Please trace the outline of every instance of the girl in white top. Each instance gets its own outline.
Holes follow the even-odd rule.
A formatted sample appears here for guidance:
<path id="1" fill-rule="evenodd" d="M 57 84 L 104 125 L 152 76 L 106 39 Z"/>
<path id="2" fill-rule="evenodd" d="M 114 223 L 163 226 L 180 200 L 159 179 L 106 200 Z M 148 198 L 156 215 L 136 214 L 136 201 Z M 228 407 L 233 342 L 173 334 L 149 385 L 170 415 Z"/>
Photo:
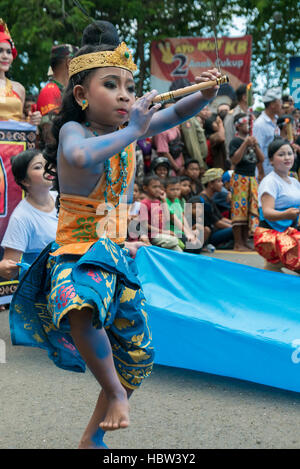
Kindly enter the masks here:
<path id="1" fill-rule="evenodd" d="M 11 162 L 12 166 L 12 170 L 16 183 L 22 187 L 26 194 L 25 198 L 20 202 L 11 215 L 10 220 L 1 244 L 4 249 L 4 253 L 3 258 L 0 262 L 0 276 L 9 279 L 16 278 L 19 268 L 17 264 L 21 258 L 24 263 L 31 264 L 42 250 L 51 242 L 55 239 L 57 226 L 57 211 L 55 207 L 55 203 L 56 193 L 50 191 L 53 184 L 53 177 L 49 175 L 44 175 L 44 167 L 46 162 L 39 150 L 27 150 L 12 158 Z"/>
<path id="2" fill-rule="evenodd" d="M 273 171 L 266 176 L 260 183 L 258 191 L 259 212 L 260 216 L 260 223 L 254 235 L 255 248 L 266 260 L 265 268 L 269 270 L 280 270 L 283 266 L 295 271 L 300 271 L 300 260 L 298 254 L 298 245 L 300 241 L 300 233 L 298 230 L 298 222 L 300 211 L 300 184 L 297 179 L 289 176 L 289 173 L 294 163 L 294 154 L 293 149 L 288 141 L 281 138 L 275 138 L 273 142 L 269 145 L 268 152 L 269 159 L 273 167 Z"/>

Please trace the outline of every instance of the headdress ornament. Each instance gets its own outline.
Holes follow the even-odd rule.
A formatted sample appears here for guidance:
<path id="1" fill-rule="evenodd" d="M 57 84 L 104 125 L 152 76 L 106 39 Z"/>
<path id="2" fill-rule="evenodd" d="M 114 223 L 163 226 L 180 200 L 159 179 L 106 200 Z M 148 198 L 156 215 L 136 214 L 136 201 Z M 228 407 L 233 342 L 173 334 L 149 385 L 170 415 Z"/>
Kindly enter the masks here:
<path id="1" fill-rule="evenodd" d="M 14 43 L 9 32 L 8 28 L 6 24 L 2 18 L 0 18 L 0 42 L 7 42 L 11 45 L 13 58 L 15 59 L 17 56 L 17 51 L 15 47 Z"/>
<path id="2" fill-rule="evenodd" d="M 91 69 L 95 68 L 106 67 L 116 67 L 123 68 L 132 72 L 137 70 L 137 66 L 133 61 L 132 55 L 130 51 L 123 41 L 115 50 L 111 51 L 100 51 L 81 55 L 76 57 L 71 60 L 69 67 L 69 77 L 70 77 L 82 71 Z"/>

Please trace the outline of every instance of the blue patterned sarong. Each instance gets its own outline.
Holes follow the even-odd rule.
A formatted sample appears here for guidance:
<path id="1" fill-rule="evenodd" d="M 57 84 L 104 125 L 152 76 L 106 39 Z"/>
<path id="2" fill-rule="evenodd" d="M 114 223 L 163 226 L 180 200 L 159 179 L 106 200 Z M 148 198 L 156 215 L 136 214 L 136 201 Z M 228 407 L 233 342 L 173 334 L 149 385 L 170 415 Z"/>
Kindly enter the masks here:
<path id="1" fill-rule="evenodd" d="M 55 257 L 50 255 L 59 247 L 55 242 L 46 247 L 21 280 L 10 305 L 10 323 L 12 343 L 18 345 L 39 347 L 47 350 L 49 356 L 59 368 L 80 372 L 85 372 L 85 364 L 71 338 L 68 311 L 90 307 L 93 311 L 93 325 L 97 328 L 105 328 L 111 344 L 116 370 L 122 384 L 131 389 L 138 387 L 144 378 L 151 373 L 154 353 L 151 344 L 151 334 L 146 313 L 143 307 L 145 300 L 135 269 L 135 262 L 130 257 L 127 249 L 123 249 L 108 239 L 100 239 L 82 256 L 66 254 Z"/>

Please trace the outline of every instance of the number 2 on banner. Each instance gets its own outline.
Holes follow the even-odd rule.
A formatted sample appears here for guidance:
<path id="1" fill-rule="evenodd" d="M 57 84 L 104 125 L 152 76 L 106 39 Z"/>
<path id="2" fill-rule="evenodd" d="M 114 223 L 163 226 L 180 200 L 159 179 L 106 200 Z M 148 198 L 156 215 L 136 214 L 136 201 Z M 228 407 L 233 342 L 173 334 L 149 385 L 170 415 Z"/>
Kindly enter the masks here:
<path id="1" fill-rule="evenodd" d="M 185 55 L 181 54 L 177 54 L 173 56 L 173 61 L 178 60 L 179 62 L 179 63 L 176 67 L 171 73 L 172 76 L 178 77 L 187 76 L 188 72 L 188 68 L 186 68 L 184 69 L 185 66 L 187 61 L 187 57 Z"/>

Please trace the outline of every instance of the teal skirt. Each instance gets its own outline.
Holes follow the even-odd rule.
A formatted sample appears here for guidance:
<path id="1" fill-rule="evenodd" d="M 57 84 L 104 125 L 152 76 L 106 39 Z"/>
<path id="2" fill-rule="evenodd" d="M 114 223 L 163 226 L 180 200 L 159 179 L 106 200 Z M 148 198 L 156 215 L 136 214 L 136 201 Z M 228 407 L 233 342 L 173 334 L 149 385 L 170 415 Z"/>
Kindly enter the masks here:
<path id="1" fill-rule="evenodd" d="M 85 364 L 71 337 L 68 313 L 72 310 L 78 310 L 88 307 L 93 310 L 93 327 L 98 328 L 105 328 L 111 344 L 116 370 L 122 384 L 131 389 L 138 387 L 144 378 L 150 374 L 153 366 L 154 352 L 147 314 L 144 309 L 145 299 L 136 272 L 134 260 L 130 257 L 127 249 L 123 249 L 108 239 L 100 239 L 82 256 L 65 254 L 58 256 L 50 256 L 59 247 L 54 241 L 40 255 L 22 278 L 12 300 L 10 307 L 10 324 L 12 344 L 17 345 L 38 347 L 48 351 L 48 355 L 58 367 L 72 371 L 85 372 Z"/>

